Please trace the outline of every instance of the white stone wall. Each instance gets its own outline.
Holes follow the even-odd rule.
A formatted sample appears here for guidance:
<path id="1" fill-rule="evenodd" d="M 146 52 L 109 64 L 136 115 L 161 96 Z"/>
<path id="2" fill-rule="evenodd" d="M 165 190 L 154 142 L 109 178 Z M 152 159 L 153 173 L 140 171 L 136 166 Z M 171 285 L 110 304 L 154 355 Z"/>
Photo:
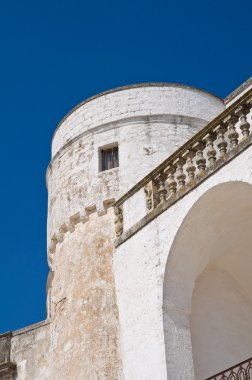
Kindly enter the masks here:
<path id="1" fill-rule="evenodd" d="M 230 363 L 236 364 L 245 360 L 251 356 L 252 348 L 252 331 L 251 327 L 252 305 L 251 298 L 232 274 L 220 266 L 215 265 L 208 268 L 198 277 L 193 294 L 192 302 L 191 323 L 191 330 L 193 350 L 196 354 L 194 359 L 195 377 L 200 380 L 210 376 L 219 369 L 225 369 L 225 364 Z M 240 262 L 244 258 L 241 253 Z M 214 362 L 215 368 L 212 367 Z"/>
<path id="2" fill-rule="evenodd" d="M 132 226 L 136 223 L 148 213 L 148 211 L 146 203 L 146 195 L 143 188 L 142 187 L 125 201 L 123 205 L 123 227 L 126 232 L 131 226 Z"/>
<path id="3" fill-rule="evenodd" d="M 124 271 L 129 274 L 126 280 L 124 273 L 119 280 L 123 265 L 116 255 L 116 273 L 118 284 L 118 295 L 123 314 L 118 314 L 115 280 L 112 267 L 114 248 L 114 219 L 111 205 L 114 199 L 119 197 L 178 148 L 224 109 L 223 101 L 202 91 L 183 86 L 160 84 L 148 84 L 113 90 L 85 102 L 68 115 L 57 129 L 52 142 L 52 159 L 47 172 L 48 198 L 48 252 L 50 267 L 53 272 L 48 291 L 48 308 L 50 312 L 50 326 L 14 335 L 12 345 L 12 358 L 18 365 L 18 380 L 30 379 L 57 380 L 119 380 L 124 378 L 141 379 L 165 379 L 163 331 L 159 322 L 162 318 L 162 301 L 159 297 L 159 287 L 154 276 L 149 284 L 149 273 L 156 260 L 156 256 L 149 260 L 149 251 L 146 256 L 136 257 L 130 263 L 126 254 Z M 105 172 L 99 172 L 99 148 L 118 142 L 119 150 L 119 167 Z M 135 296 L 145 297 L 146 292 L 150 295 L 148 313 L 143 315 L 144 305 L 135 303 Z M 136 288 L 135 295 L 132 287 L 137 281 L 135 269 L 145 266 L 147 271 L 141 271 L 141 287 Z M 144 326 L 149 330 L 136 338 L 136 349 L 131 350 L 137 329 L 141 333 Z M 155 252 L 160 240 L 155 236 L 150 249 Z M 156 264 L 154 271 L 161 281 L 162 274 L 161 266 Z M 133 271 L 128 273 L 136 258 L 138 261 Z M 136 198 L 134 205 L 135 211 L 140 204 Z M 133 318 L 127 319 L 127 308 Z M 124 292 L 128 293 L 124 304 Z M 119 333 L 121 326 L 123 342 Z M 133 325 L 133 330 L 127 335 Z"/>
<path id="4" fill-rule="evenodd" d="M 69 218 L 79 212 L 82 219 L 90 209 L 96 208 L 99 213 L 104 209 L 104 202 L 119 197 L 178 148 L 215 116 L 224 109 L 223 101 L 209 94 L 187 87 L 163 85 L 159 86 L 139 87 L 121 90 L 103 95 L 85 103 L 70 114 L 57 129 L 53 141 L 53 154 L 54 158 L 47 171 L 48 195 L 48 245 L 50 246 L 52 236 L 58 233 L 61 226 L 69 223 Z M 104 172 L 99 172 L 98 152 L 99 148 L 115 142 L 119 144 L 119 168 Z"/>
<path id="5" fill-rule="evenodd" d="M 241 184 L 252 184 L 252 148 L 250 147 L 164 212 L 121 245 L 117 247 L 114 257 L 114 269 L 121 328 L 122 354 L 123 366 L 125 379 L 130 380 L 138 379 L 145 380 L 165 380 L 194 379 L 194 374 L 190 328 L 191 299 L 194 279 L 208 264 L 209 260 L 218 257 L 220 251 L 213 244 L 216 236 L 228 234 L 233 236 L 229 244 L 223 239 L 221 248 L 226 247 L 226 251 L 220 250 L 221 254 L 228 255 L 234 246 L 238 249 L 244 241 L 243 250 L 246 257 L 251 257 L 249 251 L 252 244 L 249 231 L 249 225 L 252 213 L 251 206 L 252 188 L 243 192 L 243 188 L 234 188 L 233 192 L 220 190 L 219 197 L 217 192 L 212 201 L 207 202 L 206 211 L 212 210 L 202 221 L 199 214 L 205 210 L 201 208 L 196 211 L 190 224 L 185 219 L 189 211 L 206 192 L 218 185 L 235 181 Z M 243 274 L 231 272 L 239 281 L 244 289 L 251 287 L 249 275 L 244 268 Z M 167 268 L 166 280 L 170 284 L 163 295 L 163 290 L 166 266 L 171 249 L 180 264 L 176 266 L 176 260 L 172 260 Z M 212 366 L 213 374 L 234 364 L 225 359 L 230 354 L 226 353 L 222 358 L 222 368 Z M 174 239 L 184 222 L 182 231 L 188 231 L 186 239 Z M 236 220 L 235 226 L 238 232 L 237 236 L 234 230 L 228 230 L 229 221 Z M 207 245 L 204 233 L 210 224 L 212 226 L 208 236 Z M 228 205 L 223 213 L 222 206 L 226 201 Z M 240 268 L 238 261 L 232 268 Z M 197 251 L 198 263 L 193 258 Z M 194 232 L 190 233 L 190 226 L 194 227 Z M 165 327 L 163 323 L 163 309 L 164 311 Z M 214 223 L 215 217 L 219 218 L 217 223 Z M 207 247 L 208 253 L 203 252 Z"/>
<path id="6" fill-rule="evenodd" d="M 210 120 L 223 110 L 223 102 L 218 98 L 206 92 L 189 87 L 180 85 L 151 83 L 140 85 L 124 87 L 101 94 L 84 102 L 78 106 L 66 116 L 58 127 L 55 133 L 52 144 L 52 157 L 68 142 L 75 138 L 85 131 L 94 129 L 102 125 L 105 127 L 112 123 L 118 122 L 125 118 L 131 118 L 154 115 L 188 115 L 197 119 Z"/>
<path id="7" fill-rule="evenodd" d="M 49 262 L 54 275 L 48 295 L 48 302 L 52 320 L 50 334 L 51 347 L 50 362 L 51 377 L 56 380 L 86 379 L 91 380 L 118 380 L 123 378 L 121 362 L 120 330 L 112 262 L 114 247 L 114 220 L 111 202 L 125 192 L 178 148 L 215 116 L 224 109 L 223 101 L 209 94 L 183 86 L 159 85 L 146 85 L 148 86 L 122 89 L 99 96 L 86 102 L 69 114 L 58 128 L 53 139 L 52 148 L 53 158 L 47 172 L 48 196 L 48 230 Z M 119 146 L 119 167 L 103 172 L 99 172 L 99 148 L 115 143 Z M 137 199 L 133 208 L 139 207 Z M 154 336 L 152 329 L 149 336 Z"/>

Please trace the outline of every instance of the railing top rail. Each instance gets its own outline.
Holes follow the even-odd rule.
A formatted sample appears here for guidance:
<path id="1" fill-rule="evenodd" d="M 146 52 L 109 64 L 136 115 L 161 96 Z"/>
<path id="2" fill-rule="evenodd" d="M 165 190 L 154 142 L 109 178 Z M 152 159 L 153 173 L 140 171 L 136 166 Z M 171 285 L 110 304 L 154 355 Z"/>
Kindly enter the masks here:
<path id="1" fill-rule="evenodd" d="M 232 92 L 224 99 L 224 103 L 226 104 L 230 102 L 235 98 L 241 94 L 241 93 L 246 91 L 252 84 L 252 77 L 249 78 L 237 88 Z"/>
<path id="2" fill-rule="evenodd" d="M 219 115 L 206 125 L 202 130 L 197 133 L 183 145 L 153 170 L 146 176 L 135 185 L 126 193 L 115 202 L 113 206 L 120 206 L 129 198 L 141 188 L 146 185 L 149 181 L 164 169 L 171 163 L 175 161 L 179 157 L 192 147 L 195 143 L 199 141 L 215 128 L 233 111 L 240 105 L 250 98 L 252 94 L 252 89 L 249 89 L 244 95 L 239 98 L 225 110 Z"/>
<path id="3" fill-rule="evenodd" d="M 251 361 L 252 363 L 252 357 L 248 359 L 246 359 L 246 360 L 235 365 L 229 368 L 224 370 L 224 371 L 218 373 L 204 380 L 212 380 L 216 378 L 218 376 L 225 374 L 225 373 L 233 370 Z"/>

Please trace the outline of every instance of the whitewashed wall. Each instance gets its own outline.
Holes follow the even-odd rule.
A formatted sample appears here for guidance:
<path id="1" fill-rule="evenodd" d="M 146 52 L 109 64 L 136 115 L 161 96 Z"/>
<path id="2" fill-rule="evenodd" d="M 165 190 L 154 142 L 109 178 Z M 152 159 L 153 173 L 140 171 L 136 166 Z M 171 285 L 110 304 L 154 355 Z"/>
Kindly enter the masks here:
<path id="1" fill-rule="evenodd" d="M 245 262 L 242 272 L 229 269 L 238 280 L 244 290 L 252 289 L 249 272 L 244 268 L 251 267 L 251 261 L 247 261 L 251 256 L 252 239 L 250 229 L 252 210 L 252 148 L 250 147 L 154 220 L 116 249 L 114 260 L 114 269 L 121 328 L 124 376 L 126 380 L 140 379 L 145 380 L 165 380 L 194 379 L 194 369 L 190 327 L 191 299 L 195 280 L 211 261 L 229 254 L 234 248 L 240 255 L 241 262 Z M 221 361 L 222 368 L 217 367 L 220 363 L 211 363 L 211 367 L 205 368 L 205 373 L 198 373 L 209 376 L 234 364 L 232 360 L 241 358 L 231 354 L 233 348 L 229 347 L 230 351 L 224 354 Z M 209 190 L 214 188 L 213 197 L 207 198 L 205 203 L 199 203 L 199 208 L 193 208 L 197 201 Z M 237 257 L 229 259 L 236 263 L 232 268 L 240 268 Z M 198 366 L 204 360 L 197 354 Z M 189 219 L 185 217 L 192 208 L 193 211 Z M 240 356 L 248 354 L 244 350 L 240 350 Z M 163 307 L 164 309 L 164 322 L 165 332 L 163 329 Z M 230 186 L 230 182 L 235 183 L 234 187 Z M 230 239 L 223 239 L 227 235 Z"/>
<path id="2" fill-rule="evenodd" d="M 165 159 L 224 109 L 223 101 L 210 94 L 189 87 L 165 84 L 123 88 L 107 93 L 85 102 L 66 117 L 56 131 L 52 144 L 52 153 L 54 158 L 47 171 L 48 197 L 48 234 L 49 244 L 51 238 L 70 217 L 78 212 L 84 217 L 88 209 L 93 206 L 100 212 L 104 207 L 103 202 L 120 196 Z M 119 144 L 119 168 L 99 173 L 98 152 L 99 148 L 115 142 Z"/>
<path id="3" fill-rule="evenodd" d="M 197 279 L 193 294 L 191 313 L 191 329 L 194 360 L 195 375 L 196 379 L 204 379 L 223 369 L 243 361 L 250 357 L 252 352 L 252 331 L 251 327 L 252 307 L 251 296 L 247 293 L 252 287 L 245 289 L 237 279 L 233 276 L 233 271 L 228 271 L 221 266 L 217 265 L 210 265 Z M 244 260 L 244 252 L 239 252 L 240 262 Z M 247 264 L 251 266 L 251 262 Z M 245 273 L 242 269 L 241 273 Z"/>
<path id="4" fill-rule="evenodd" d="M 185 86 L 162 84 L 146 84 L 113 90 L 85 102 L 68 114 L 57 129 L 52 142 L 52 160 L 47 171 L 48 201 L 48 246 L 51 247 L 52 237 L 57 236 L 57 245 L 53 239 L 54 249 L 50 251 L 51 285 L 49 286 L 48 301 L 51 319 L 48 328 L 13 336 L 12 360 L 17 362 L 18 372 L 17 379 L 70 380 L 74 379 L 101 380 L 123 379 L 121 360 L 121 355 L 127 354 L 128 340 L 127 333 L 121 351 L 119 330 L 122 317 L 124 327 L 124 311 L 121 317 L 118 312 L 112 263 L 114 244 L 114 221 L 112 209 L 106 210 L 108 203 L 121 195 L 178 148 L 224 109 L 223 101 L 210 94 Z M 156 305 L 150 305 L 152 312 L 147 315 L 149 332 L 141 337 L 142 353 L 147 353 L 145 347 L 156 339 L 154 346 L 160 345 L 157 351 L 150 350 L 160 364 L 158 374 L 151 379 L 164 375 L 163 360 L 162 330 L 156 330 Z M 105 172 L 99 172 L 99 148 L 116 142 L 119 146 L 119 167 Z M 152 363 L 149 351 L 145 356 L 145 361 L 142 375 L 133 378 L 141 380 L 146 371 L 151 371 Z M 148 286 L 148 272 L 142 272 L 142 294 L 149 290 L 151 296 L 153 284 Z M 142 307 L 140 303 L 135 309 L 135 316 L 141 330 L 142 322 Z M 133 271 L 128 278 L 128 291 L 132 292 L 135 276 Z M 143 363 L 141 357 L 132 357 L 132 370 L 134 373 L 135 361 Z M 153 250 L 158 240 L 153 239 Z M 124 270 L 128 272 L 127 259 Z M 129 340 L 134 339 L 134 330 Z M 126 374 L 129 365 L 126 359 Z M 133 207 L 139 206 L 137 200 Z M 131 324 L 130 318 L 125 324 Z"/>
<path id="5" fill-rule="evenodd" d="M 154 115 L 188 115 L 197 119 L 210 120 L 219 112 L 223 109 L 222 100 L 209 93 L 187 86 L 165 83 L 145 83 L 147 84 L 127 86 L 107 91 L 85 101 L 73 109 L 63 120 L 59 125 L 55 132 L 52 144 L 52 157 L 67 143 L 85 131 L 90 130 L 102 125 L 106 126 L 112 122 L 116 122 L 125 118 L 131 118 Z"/>

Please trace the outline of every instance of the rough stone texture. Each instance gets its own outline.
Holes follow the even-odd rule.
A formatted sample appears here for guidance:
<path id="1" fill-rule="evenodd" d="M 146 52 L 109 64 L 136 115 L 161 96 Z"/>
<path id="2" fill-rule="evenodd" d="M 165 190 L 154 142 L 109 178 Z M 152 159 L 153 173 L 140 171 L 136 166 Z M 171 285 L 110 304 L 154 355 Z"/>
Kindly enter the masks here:
<path id="1" fill-rule="evenodd" d="M 16 364 L 11 362 L 7 362 L 0 364 L 0 379 L 3 380 L 15 380 L 16 378 Z"/>
<path id="2" fill-rule="evenodd" d="M 46 324 L 43 323 L 15 332 L 12 339 L 11 358 L 17 365 L 18 380 L 74 380 L 117 380 L 122 379 L 120 355 L 119 329 L 118 314 L 112 266 L 114 231 L 113 227 L 114 215 L 111 207 L 105 215 L 99 216 L 95 213 L 91 214 L 85 224 L 79 223 L 72 233 L 68 232 L 65 237 L 64 244 L 58 244 L 55 254 L 55 274 L 51 280 L 49 301 L 51 313 L 50 323 Z"/>
<path id="3" fill-rule="evenodd" d="M 250 147 L 148 224 L 125 242 L 117 247 L 114 258 L 114 269 L 122 337 L 122 358 L 125 379 L 163 380 L 170 379 L 194 379 L 193 352 L 197 357 L 196 363 L 202 363 L 203 357 L 202 347 L 198 349 L 192 346 L 190 329 L 191 299 L 195 281 L 200 273 L 213 261 L 218 259 L 219 266 L 224 257 L 229 257 L 223 266 L 238 282 L 240 286 L 247 295 L 252 291 L 251 276 L 248 269 L 251 265 L 251 236 L 250 232 L 252 195 L 252 148 Z M 202 374 L 202 368 L 199 376 L 196 380 L 209 376 L 246 358 L 247 352 L 239 340 L 239 357 L 231 345 L 225 345 L 226 353 L 222 356 L 221 367 L 212 361 Z M 223 339 L 224 324 L 219 326 L 219 330 L 210 332 Z M 208 195 L 204 201 L 199 203 L 204 194 Z"/>
<path id="4" fill-rule="evenodd" d="M 0 334 L 0 364 L 2 363 L 9 362 L 10 360 L 10 356 L 11 338 L 11 333 Z"/>
<path id="5" fill-rule="evenodd" d="M 11 344 L 11 360 L 17 364 L 17 380 L 46 380 L 53 379 L 50 374 L 49 362 L 50 350 L 50 336 L 49 332 L 50 328 L 50 323 L 42 322 L 17 331 L 13 333 Z"/>
<path id="6" fill-rule="evenodd" d="M 114 246 L 114 218 L 110 207 L 112 201 L 127 190 L 208 122 L 212 118 L 224 109 L 223 101 L 211 95 L 188 88 L 172 86 L 152 86 L 138 88 L 126 89 L 97 97 L 78 108 L 66 118 L 56 131 L 53 141 L 53 159 L 47 171 L 48 197 L 48 230 L 49 264 L 54 275 L 50 278 L 48 289 L 48 309 L 52 320 L 50 332 L 51 343 L 50 374 L 53 379 L 117 380 L 123 378 L 120 355 L 119 332 L 120 328 L 112 266 L 112 261 Z M 99 173 L 99 148 L 118 142 L 119 152 L 119 168 Z"/>
<path id="7" fill-rule="evenodd" d="M 40 324 L 14 333 L 11 346 L 11 360 L 17 362 L 18 380 L 167 380 L 166 363 L 166 348 L 164 343 L 162 286 L 168 252 L 178 228 L 191 205 L 196 201 L 200 190 L 196 190 L 154 220 L 134 237 L 114 251 L 114 218 L 111 206 L 114 199 L 119 197 L 224 109 L 224 103 L 214 96 L 188 87 L 162 84 L 154 84 L 117 90 L 97 97 L 79 106 L 65 118 L 56 131 L 52 145 L 52 159 L 47 172 L 48 198 L 48 255 L 51 272 L 48 281 L 47 292 L 48 323 Z M 170 360 L 174 368 L 184 359 L 185 366 L 178 372 L 168 369 L 168 378 L 172 380 L 193 378 L 193 368 L 188 318 L 181 318 L 182 329 L 176 327 L 174 335 L 170 335 L 172 356 Z M 99 148 L 118 142 L 119 150 L 119 167 L 105 172 L 99 172 Z M 134 212 L 131 205 L 132 218 L 137 219 L 138 199 L 134 199 Z M 216 174 L 217 181 L 224 180 Z M 207 181 L 199 187 L 207 185 Z"/>
<path id="8" fill-rule="evenodd" d="M 5 380 L 14 380 L 16 373 L 16 364 L 10 361 L 11 349 L 11 342 L 12 334 L 13 333 L 10 332 L 3 334 L 0 335 L 0 379 Z"/>
<path id="9" fill-rule="evenodd" d="M 55 253 L 55 275 L 53 279 L 51 296 L 52 310 L 50 336 L 51 340 L 50 371 L 50 379 L 63 380 L 100 380 L 121 379 L 121 366 L 119 354 L 120 350 L 118 327 L 118 314 L 112 266 L 113 247 L 110 242 L 114 239 L 113 222 L 113 211 L 111 207 L 106 215 L 98 217 L 96 213 L 91 215 L 87 223 L 78 225 L 73 233 L 68 233 L 63 244 L 59 244 Z"/>

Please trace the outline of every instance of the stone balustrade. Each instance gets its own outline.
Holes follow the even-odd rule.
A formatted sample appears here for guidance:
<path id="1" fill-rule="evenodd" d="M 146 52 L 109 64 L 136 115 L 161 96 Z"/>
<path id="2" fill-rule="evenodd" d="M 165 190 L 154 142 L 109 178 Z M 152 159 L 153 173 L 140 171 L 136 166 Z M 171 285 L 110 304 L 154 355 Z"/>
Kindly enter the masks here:
<path id="1" fill-rule="evenodd" d="M 129 237 L 187 193 L 249 146 L 252 142 L 251 125 L 251 116 L 248 117 L 251 111 L 252 105 L 252 89 L 250 89 L 217 117 L 162 163 L 151 172 L 118 200 L 114 204 L 115 215 L 116 245 L 120 244 Z"/>

